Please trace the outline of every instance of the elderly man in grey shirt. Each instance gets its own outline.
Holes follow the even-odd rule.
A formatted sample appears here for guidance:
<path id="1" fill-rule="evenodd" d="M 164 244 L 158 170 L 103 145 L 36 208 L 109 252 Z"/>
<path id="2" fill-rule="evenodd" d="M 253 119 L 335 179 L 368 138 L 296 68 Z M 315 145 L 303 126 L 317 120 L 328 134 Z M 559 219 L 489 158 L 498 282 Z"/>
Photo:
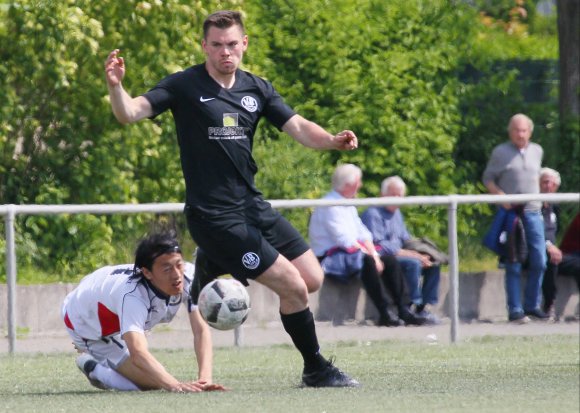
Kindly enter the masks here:
<path id="1" fill-rule="evenodd" d="M 494 148 L 483 175 L 483 182 L 491 194 L 520 194 L 539 193 L 539 178 L 543 154 L 542 146 L 530 142 L 534 126 L 532 120 L 524 114 L 516 114 L 510 120 L 508 127 L 510 141 L 500 144 Z M 549 317 L 540 309 L 540 290 L 544 271 L 546 266 L 545 241 L 540 201 L 532 201 L 525 204 L 521 213 L 521 217 L 524 227 L 528 251 L 528 278 L 525 290 L 523 308 L 521 301 L 521 262 L 507 262 L 505 268 L 506 272 L 505 276 L 508 313 L 509 321 L 522 324 L 530 321 L 530 317 L 535 319 L 544 320 Z M 507 209 L 522 207 L 504 203 L 501 207 Z"/>

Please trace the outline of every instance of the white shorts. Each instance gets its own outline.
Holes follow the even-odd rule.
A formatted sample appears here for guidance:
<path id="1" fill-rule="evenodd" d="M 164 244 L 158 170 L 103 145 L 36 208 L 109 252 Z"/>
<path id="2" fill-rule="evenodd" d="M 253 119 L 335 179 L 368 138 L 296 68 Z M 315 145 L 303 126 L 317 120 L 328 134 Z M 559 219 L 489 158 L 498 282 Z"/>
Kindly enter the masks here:
<path id="1" fill-rule="evenodd" d="M 119 333 L 96 340 L 86 339 L 77 334 L 76 331 L 67 326 L 66 329 L 69 335 L 72 339 L 75 346 L 80 352 L 85 352 L 91 355 L 101 364 L 106 365 L 116 370 L 124 362 L 129 358 L 129 352 L 126 344 Z M 63 306 L 63 320 L 65 316 L 65 306 Z"/>
<path id="2" fill-rule="evenodd" d="M 88 353 L 94 357 L 100 364 L 107 365 L 116 370 L 123 362 L 129 358 L 129 352 L 125 343 L 119 334 L 98 340 L 90 340 L 82 338 L 72 330 L 67 327 L 67 330 L 72 339 L 75 346 L 79 351 Z"/>

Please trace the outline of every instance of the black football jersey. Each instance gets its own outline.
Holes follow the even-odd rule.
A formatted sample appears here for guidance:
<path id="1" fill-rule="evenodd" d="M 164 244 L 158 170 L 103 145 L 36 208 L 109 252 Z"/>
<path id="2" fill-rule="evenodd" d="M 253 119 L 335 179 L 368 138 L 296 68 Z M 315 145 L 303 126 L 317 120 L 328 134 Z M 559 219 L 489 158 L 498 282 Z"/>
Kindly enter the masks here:
<path id="1" fill-rule="evenodd" d="M 254 177 L 258 169 L 252 155 L 253 139 L 258 122 L 262 116 L 280 129 L 295 113 L 282 99 L 270 82 L 242 70 L 237 70 L 235 83 L 231 89 L 224 89 L 209 76 L 203 63 L 166 77 L 144 95 L 152 105 L 154 117 L 169 109 L 174 117 L 180 150 L 181 163 L 186 185 L 186 203 L 202 212 L 212 214 L 226 210 L 232 211 L 242 207 L 261 194 L 255 186 Z"/>

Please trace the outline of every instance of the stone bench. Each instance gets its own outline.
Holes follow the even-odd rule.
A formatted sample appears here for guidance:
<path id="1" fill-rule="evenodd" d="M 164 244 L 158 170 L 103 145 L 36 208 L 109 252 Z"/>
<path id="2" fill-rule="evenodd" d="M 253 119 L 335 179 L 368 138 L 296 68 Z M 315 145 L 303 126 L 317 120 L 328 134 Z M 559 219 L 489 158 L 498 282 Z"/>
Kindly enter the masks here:
<path id="1" fill-rule="evenodd" d="M 504 270 L 470 273 L 460 273 L 459 278 L 459 318 L 463 321 L 506 321 L 507 313 L 504 282 L 505 278 Z M 337 326 L 349 320 L 360 321 L 378 318 L 378 312 L 368 298 L 359 280 L 352 280 L 348 285 L 326 277 L 319 293 L 316 319 L 320 321 L 331 321 Z M 579 296 L 575 281 L 572 277 L 560 276 L 557 280 L 558 295 L 555 304 L 556 315 L 560 318 L 564 318 L 578 315 Z M 450 317 L 449 288 L 449 279 L 447 273 L 442 273 L 439 294 L 440 300 L 435 309 L 436 314 L 441 317 Z M 525 283 L 525 275 L 522 282 Z"/>

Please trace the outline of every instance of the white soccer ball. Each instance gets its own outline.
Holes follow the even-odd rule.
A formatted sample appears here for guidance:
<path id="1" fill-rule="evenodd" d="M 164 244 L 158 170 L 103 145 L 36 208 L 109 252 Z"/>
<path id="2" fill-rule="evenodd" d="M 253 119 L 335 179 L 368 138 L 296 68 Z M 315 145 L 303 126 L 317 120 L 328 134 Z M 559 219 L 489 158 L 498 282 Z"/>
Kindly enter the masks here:
<path id="1" fill-rule="evenodd" d="M 250 309 L 250 297 L 244 285 L 236 279 L 221 278 L 214 280 L 208 284 L 201 290 L 198 301 L 198 305 L 201 315 L 210 326 L 220 330 L 229 330 L 238 327 L 247 319 Z"/>

